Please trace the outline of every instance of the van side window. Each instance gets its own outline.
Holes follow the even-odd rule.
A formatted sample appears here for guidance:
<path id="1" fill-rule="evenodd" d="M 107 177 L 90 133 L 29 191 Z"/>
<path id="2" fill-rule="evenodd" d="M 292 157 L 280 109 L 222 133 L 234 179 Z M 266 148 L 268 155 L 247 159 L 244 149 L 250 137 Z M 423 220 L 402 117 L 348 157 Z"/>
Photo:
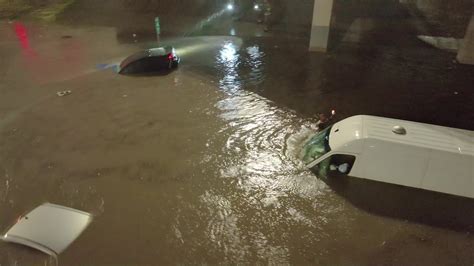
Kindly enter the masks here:
<path id="1" fill-rule="evenodd" d="M 355 161 L 356 157 L 352 155 L 339 154 L 335 154 L 322 161 L 311 170 L 319 177 L 324 178 L 330 178 L 334 177 L 347 176 L 350 172 Z"/>

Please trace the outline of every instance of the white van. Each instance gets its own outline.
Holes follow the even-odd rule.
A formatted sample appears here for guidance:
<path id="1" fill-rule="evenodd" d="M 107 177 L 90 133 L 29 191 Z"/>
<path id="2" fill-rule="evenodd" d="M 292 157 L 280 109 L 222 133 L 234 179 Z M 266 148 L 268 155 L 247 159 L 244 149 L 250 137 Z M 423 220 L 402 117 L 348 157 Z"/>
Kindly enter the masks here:
<path id="1" fill-rule="evenodd" d="M 401 120 L 362 115 L 358 115 L 343 120 L 323 130 L 311 138 L 303 148 L 303 160 L 306 164 L 318 177 L 329 178 L 336 178 L 340 176 L 349 176 L 439 192 L 470 198 L 474 198 L 474 131 L 464 130 Z"/>

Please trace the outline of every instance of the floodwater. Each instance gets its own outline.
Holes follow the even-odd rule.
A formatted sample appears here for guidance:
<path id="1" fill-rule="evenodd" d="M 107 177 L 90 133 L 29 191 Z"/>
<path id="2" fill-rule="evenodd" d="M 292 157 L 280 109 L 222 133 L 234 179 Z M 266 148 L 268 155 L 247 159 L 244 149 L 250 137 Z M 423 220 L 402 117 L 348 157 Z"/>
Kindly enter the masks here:
<path id="1" fill-rule="evenodd" d="M 117 75 L 112 67 L 131 52 L 154 44 L 143 42 L 124 43 L 119 41 L 113 28 L 93 26 L 76 27 L 2 21 L 0 25 L 0 54 L 3 59 L 0 68 L 0 230 L 5 231 L 19 215 L 46 201 L 90 212 L 95 216 L 92 224 L 59 258 L 60 265 L 238 264 L 387 265 L 470 265 L 474 263 L 473 202 L 429 193 L 423 194 L 424 209 L 413 216 L 410 199 L 395 193 L 390 186 L 374 192 L 356 184 L 346 193 L 327 185 L 305 169 L 300 160 L 300 149 L 305 140 L 316 131 L 316 111 L 342 110 L 339 120 L 347 114 L 371 110 L 409 116 L 413 109 L 406 111 L 405 106 L 418 106 L 417 97 L 410 102 L 378 107 L 368 106 L 344 98 L 351 91 L 334 92 L 340 81 L 333 67 L 342 62 L 353 62 L 339 69 L 342 75 L 354 67 L 353 58 L 309 57 L 303 48 L 305 40 L 261 37 L 209 36 L 165 38 L 162 43 L 174 45 L 182 58 L 181 66 L 174 71 L 158 75 L 128 76 Z M 54 261 L 33 250 L 0 242 L 0 265 L 54 265 Z M 366 99 L 369 105 L 386 90 L 374 94 L 360 89 L 352 100 Z M 447 108 L 467 108 L 469 100 L 456 98 L 456 104 L 446 104 Z M 470 127 L 463 119 L 473 114 L 456 117 L 459 127 Z M 447 92 L 432 101 L 447 101 L 454 96 Z M 452 79 L 459 78 L 472 69 L 460 68 Z M 58 98 L 56 91 L 72 90 L 70 95 Z M 416 113 L 413 118 L 431 121 L 432 117 Z M 311 92 L 309 83 L 320 78 L 318 87 Z M 364 194 L 365 200 L 351 200 L 354 194 Z M 412 96 L 402 89 L 398 100 Z M 381 83 L 367 80 L 368 90 Z M 401 79 L 415 78 L 417 85 L 422 82 L 411 74 Z M 397 73 L 397 66 L 384 66 Z M 469 91 L 458 86 L 459 94 Z M 381 67 L 388 61 L 374 62 Z M 428 89 L 415 95 L 430 94 Z M 455 210 L 444 219 L 448 209 Z M 443 123 L 444 115 L 434 122 Z M 431 68 L 421 70 L 427 76 Z"/>

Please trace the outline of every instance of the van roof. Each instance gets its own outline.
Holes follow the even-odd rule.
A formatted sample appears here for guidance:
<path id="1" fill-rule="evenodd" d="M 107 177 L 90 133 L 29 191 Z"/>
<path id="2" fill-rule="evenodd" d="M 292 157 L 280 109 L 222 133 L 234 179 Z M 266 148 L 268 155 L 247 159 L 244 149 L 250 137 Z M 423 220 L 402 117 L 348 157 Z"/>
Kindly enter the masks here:
<path id="1" fill-rule="evenodd" d="M 348 150 L 343 147 L 348 147 L 351 143 L 360 142 L 360 140 L 375 139 L 390 142 L 415 146 L 465 155 L 474 156 L 474 131 L 465 130 L 415 122 L 388 118 L 364 115 L 359 115 L 344 119 L 334 124 L 331 130 L 329 143 L 332 150 Z M 392 131 L 395 126 L 402 126 L 406 131 L 405 135 L 396 134 Z M 352 147 L 361 147 L 357 145 Z"/>

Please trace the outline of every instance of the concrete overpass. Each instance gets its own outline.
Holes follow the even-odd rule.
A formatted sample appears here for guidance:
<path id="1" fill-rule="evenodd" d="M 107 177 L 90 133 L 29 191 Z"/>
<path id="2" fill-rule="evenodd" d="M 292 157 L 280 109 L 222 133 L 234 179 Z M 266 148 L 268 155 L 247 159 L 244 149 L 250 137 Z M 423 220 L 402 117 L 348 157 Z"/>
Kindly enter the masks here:
<path id="1" fill-rule="evenodd" d="M 331 22 L 333 14 L 333 8 L 335 0 L 315 0 L 313 10 L 310 41 L 309 46 L 309 50 L 315 52 L 326 52 L 328 48 L 331 28 Z M 464 39 L 457 55 L 457 59 L 460 63 L 467 64 L 474 64 L 474 15 L 472 15 L 469 25 L 467 27 Z M 411 0 L 400 0 L 400 4 L 409 2 Z M 421 1 L 425 5 L 430 4 L 429 1 Z M 442 6 L 437 6 L 433 4 L 433 8 L 442 8 Z M 411 1 L 416 4 L 420 1 Z"/>

